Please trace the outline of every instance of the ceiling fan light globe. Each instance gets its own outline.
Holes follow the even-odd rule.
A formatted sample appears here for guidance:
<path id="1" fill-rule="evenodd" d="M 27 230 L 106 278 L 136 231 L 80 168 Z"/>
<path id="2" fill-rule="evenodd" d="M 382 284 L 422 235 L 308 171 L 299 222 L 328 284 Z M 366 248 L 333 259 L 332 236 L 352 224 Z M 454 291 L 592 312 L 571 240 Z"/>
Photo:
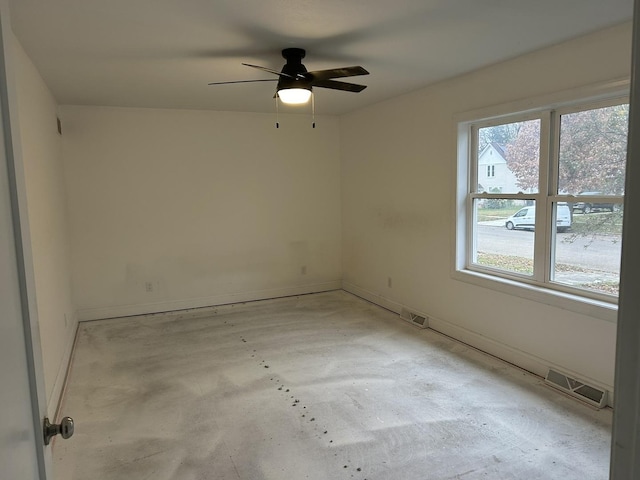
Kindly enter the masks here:
<path id="1" fill-rule="evenodd" d="M 290 88 L 286 89 L 282 89 L 278 91 L 278 96 L 283 103 L 288 104 L 303 104 L 308 102 L 311 96 L 311 91 L 307 89 L 301 88 Z"/>

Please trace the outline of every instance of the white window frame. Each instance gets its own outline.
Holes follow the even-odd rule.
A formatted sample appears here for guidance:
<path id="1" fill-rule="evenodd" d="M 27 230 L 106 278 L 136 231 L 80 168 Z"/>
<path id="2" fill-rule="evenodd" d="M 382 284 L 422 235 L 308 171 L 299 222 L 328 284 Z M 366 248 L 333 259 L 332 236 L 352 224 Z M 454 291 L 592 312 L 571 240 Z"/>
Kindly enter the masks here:
<path id="1" fill-rule="evenodd" d="M 576 198 L 557 194 L 557 175 L 549 173 L 557 170 L 557 154 L 553 139 L 558 132 L 560 115 L 585 110 L 628 102 L 629 80 L 623 79 L 602 84 L 459 114 L 454 117 L 456 136 L 457 161 L 454 176 L 455 188 L 454 215 L 456 220 L 452 231 L 454 242 L 452 269 L 452 278 L 484 287 L 610 321 L 615 323 L 617 316 L 617 299 L 613 297 L 576 289 L 551 281 L 555 228 L 550 228 L 553 204 Z M 471 187 L 478 179 L 475 137 L 471 129 L 541 118 L 540 180 L 537 194 L 473 194 Z M 536 200 L 536 234 L 534 246 L 534 275 L 530 276 L 479 266 L 471 261 L 474 255 L 473 234 L 474 221 L 472 203 L 474 198 L 527 199 Z M 612 203 L 623 202 L 623 197 L 603 196 L 583 199 Z"/>

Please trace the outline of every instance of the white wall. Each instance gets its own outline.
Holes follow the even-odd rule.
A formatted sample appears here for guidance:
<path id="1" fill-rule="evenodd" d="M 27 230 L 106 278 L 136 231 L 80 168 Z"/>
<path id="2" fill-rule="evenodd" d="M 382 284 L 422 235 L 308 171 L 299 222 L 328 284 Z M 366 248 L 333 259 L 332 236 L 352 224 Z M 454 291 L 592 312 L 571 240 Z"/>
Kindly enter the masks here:
<path id="1" fill-rule="evenodd" d="M 54 392 L 75 323 L 70 295 L 68 259 L 70 249 L 73 301 L 82 320 L 249 300 L 338 288 L 343 275 L 346 288 L 392 308 L 405 305 L 439 320 L 448 332 L 488 350 L 508 351 L 576 372 L 609 388 L 613 383 L 615 324 L 451 279 L 453 172 L 456 114 L 626 76 L 629 72 L 631 26 L 625 24 L 509 61 L 341 117 L 319 117 L 314 131 L 307 115 L 282 115 L 280 129 L 276 131 L 272 114 L 66 106 L 58 108 L 63 125 L 62 139 L 55 132 L 55 102 L 25 53 L 20 48 L 20 113 L 28 182 L 29 213 L 34 240 L 34 256 L 48 390 Z M 65 194 L 60 177 L 64 171 L 70 230 L 66 231 Z"/>
<path id="2" fill-rule="evenodd" d="M 27 195 L 27 208 L 31 238 L 39 324 L 49 416 L 53 418 L 62 388 L 76 328 L 75 308 L 72 301 L 67 209 L 62 156 L 61 139 L 57 131 L 56 113 L 57 107 L 56 102 L 33 64 L 16 39 L 14 48 L 18 99 L 18 110 Z"/>
<path id="3" fill-rule="evenodd" d="M 82 320 L 225 303 L 340 288 L 341 272 L 341 238 L 339 120 L 334 117 L 318 117 L 316 129 L 312 129 L 309 115 L 280 115 L 280 129 L 275 130 L 275 115 L 225 112 L 63 106 L 60 111 L 63 124 L 63 145 L 70 212 L 74 299 Z"/>
<path id="4" fill-rule="evenodd" d="M 511 353 L 510 359 L 561 367 L 610 388 L 613 384 L 616 327 L 614 323 L 527 300 L 452 279 L 452 203 L 454 199 L 453 165 L 456 161 L 454 116 L 459 113 L 493 106 L 627 76 L 630 71 L 631 28 L 629 24 L 609 29 L 502 63 L 347 115 L 341 118 L 343 223 L 343 272 L 345 288 L 392 308 L 404 305 L 438 319 L 440 327 L 448 333 L 500 354 Z"/>

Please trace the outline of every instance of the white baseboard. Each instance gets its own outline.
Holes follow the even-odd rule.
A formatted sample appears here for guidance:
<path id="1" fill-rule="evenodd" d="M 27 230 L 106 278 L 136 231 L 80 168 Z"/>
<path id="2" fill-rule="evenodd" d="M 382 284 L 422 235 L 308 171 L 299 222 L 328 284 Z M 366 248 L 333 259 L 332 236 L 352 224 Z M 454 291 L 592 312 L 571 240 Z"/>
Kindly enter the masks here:
<path id="1" fill-rule="evenodd" d="M 402 308 L 406 308 L 406 306 L 402 304 L 389 299 L 383 296 L 357 286 L 358 285 L 342 281 L 342 289 L 388 310 L 398 314 L 401 313 Z M 414 310 L 417 313 L 423 313 Z"/>
<path id="2" fill-rule="evenodd" d="M 78 322 L 74 320 L 74 324 L 70 330 L 74 334 L 70 334 L 65 346 L 64 354 L 59 366 L 52 392 L 48 399 L 47 410 L 49 417 L 53 421 L 57 421 L 60 411 L 66 386 L 68 374 L 70 369 L 78 331 Z"/>
<path id="3" fill-rule="evenodd" d="M 493 356 L 541 377 L 545 377 L 549 368 L 571 375 L 587 383 L 592 384 L 608 391 L 608 406 L 613 406 L 613 386 L 607 385 L 561 366 L 492 339 L 444 320 L 439 319 L 406 305 L 397 302 L 348 282 L 343 282 L 342 289 L 379 306 L 398 314 L 405 308 L 428 318 L 429 328 Z"/>
<path id="4" fill-rule="evenodd" d="M 79 321 L 86 321 L 130 316 L 206 307 L 291 296 L 322 292 L 342 289 L 342 283 L 339 279 L 331 282 L 256 291 L 233 293 L 200 298 L 143 304 L 110 306 L 79 309 L 77 315 Z"/>

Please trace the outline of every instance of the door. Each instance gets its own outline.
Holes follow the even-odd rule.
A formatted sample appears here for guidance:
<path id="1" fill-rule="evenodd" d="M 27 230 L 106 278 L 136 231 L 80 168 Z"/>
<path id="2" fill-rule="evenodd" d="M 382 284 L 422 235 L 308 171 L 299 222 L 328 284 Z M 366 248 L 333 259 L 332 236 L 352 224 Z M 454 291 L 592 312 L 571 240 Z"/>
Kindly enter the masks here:
<path id="1" fill-rule="evenodd" d="M 41 354 L 37 324 L 29 235 L 26 221 L 24 180 L 19 149 L 18 132 L 11 127 L 18 125 L 14 118 L 15 90 L 11 75 L 11 43 L 13 39 L 9 21 L 7 0 L 0 0 L 0 386 L 0 464 L 2 468 L 1 478 L 52 480 L 50 448 L 45 448 L 42 433 L 42 423 L 46 410 L 46 405 Z"/>
<path id="2" fill-rule="evenodd" d="M 634 15 L 632 68 L 628 150 L 624 208 L 619 304 L 617 331 L 613 429 L 611 459 L 611 480 L 640 479 L 640 297 L 638 293 L 640 282 L 640 214 L 640 138 L 640 0 L 636 0 Z"/>

